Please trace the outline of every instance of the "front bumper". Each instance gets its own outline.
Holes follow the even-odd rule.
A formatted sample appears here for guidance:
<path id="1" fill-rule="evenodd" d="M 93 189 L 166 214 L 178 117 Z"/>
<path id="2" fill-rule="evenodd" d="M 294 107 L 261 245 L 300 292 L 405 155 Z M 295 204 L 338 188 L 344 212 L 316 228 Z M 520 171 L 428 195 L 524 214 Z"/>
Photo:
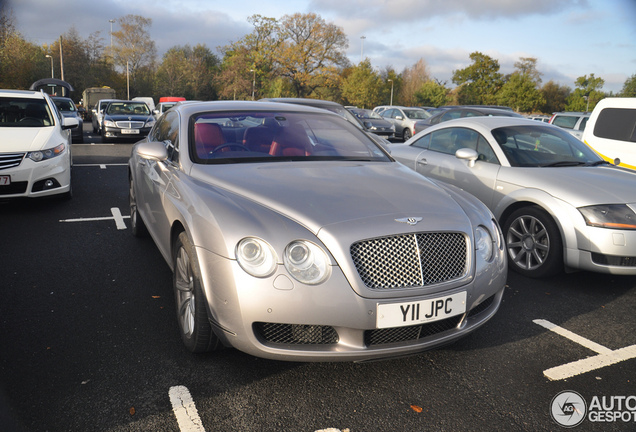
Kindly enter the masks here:
<path id="1" fill-rule="evenodd" d="M 617 230 L 585 226 L 581 231 L 584 236 L 584 240 L 578 239 L 580 249 L 567 248 L 565 262 L 567 267 L 576 269 L 608 274 L 623 275 L 636 275 L 636 231 L 630 230 Z"/>
<path id="2" fill-rule="evenodd" d="M 471 332 L 487 322 L 496 312 L 501 304 L 506 278 L 505 265 L 488 275 L 481 275 L 477 281 L 473 278 L 466 284 L 441 292 L 416 296 L 402 290 L 400 295 L 389 299 L 365 298 L 356 293 L 338 267 L 334 267 L 332 277 L 323 284 L 315 286 L 303 285 L 289 277 L 283 267 L 270 277 L 259 279 L 247 275 L 236 263 L 197 247 L 202 280 L 208 301 L 208 312 L 217 335 L 227 344 L 251 355 L 270 359 L 296 361 L 368 361 L 413 354 L 449 343 Z M 417 302 L 463 292 L 467 293 L 466 312 L 436 321 L 394 328 L 378 329 L 376 325 L 378 304 Z"/>
<path id="3" fill-rule="evenodd" d="M 113 139 L 127 139 L 138 140 L 143 138 L 147 136 L 152 128 L 148 127 L 132 129 L 128 129 L 115 127 L 105 126 L 103 129 L 102 136 L 106 138 Z M 126 131 L 136 131 L 134 132 L 128 132 Z"/>
<path id="4" fill-rule="evenodd" d="M 35 162 L 28 158 L 24 157 L 19 166 L 0 170 L 0 177 L 5 177 L 3 183 L 7 183 L 6 177 L 9 183 L 0 185 L 0 198 L 39 197 L 65 193 L 69 191 L 71 187 L 71 175 L 70 156 L 67 149 L 63 154 L 51 159 Z"/>

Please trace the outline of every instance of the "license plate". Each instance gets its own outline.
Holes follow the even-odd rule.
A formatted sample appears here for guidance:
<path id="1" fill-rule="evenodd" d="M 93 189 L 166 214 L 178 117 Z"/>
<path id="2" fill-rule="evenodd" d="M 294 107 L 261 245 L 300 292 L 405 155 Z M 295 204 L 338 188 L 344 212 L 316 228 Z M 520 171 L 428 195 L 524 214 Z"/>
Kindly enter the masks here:
<path id="1" fill-rule="evenodd" d="M 11 184 L 11 178 L 12 177 L 4 175 L 6 176 L 0 176 L 0 186 L 9 185 Z"/>
<path id="2" fill-rule="evenodd" d="M 121 133 L 124 134 L 138 134 L 140 133 L 138 129 L 122 129 Z"/>
<path id="3" fill-rule="evenodd" d="M 389 304 L 377 304 L 376 328 L 386 328 L 406 326 L 419 324 L 436 321 L 465 313 L 466 309 L 466 301 L 467 295 L 465 291 L 450 295 L 421 301 Z"/>

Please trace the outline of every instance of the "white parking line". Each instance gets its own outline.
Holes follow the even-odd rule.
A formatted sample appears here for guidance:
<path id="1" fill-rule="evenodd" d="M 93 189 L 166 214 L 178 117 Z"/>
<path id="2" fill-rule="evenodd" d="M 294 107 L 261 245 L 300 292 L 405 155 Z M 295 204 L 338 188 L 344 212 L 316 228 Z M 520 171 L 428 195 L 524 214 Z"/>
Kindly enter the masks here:
<path id="1" fill-rule="evenodd" d="M 559 366 L 548 369 L 543 372 L 546 377 L 551 380 L 560 380 L 598 369 L 630 359 L 636 358 L 636 345 L 630 346 L 616 350 L 612 350 L 574 333 L 545 320 L 537 319 L 532 321 L 539 325 L 587 348 L 598 353 L 598 355 Z"/>
<path id="2" fill-rule="evenodd" d="M 188 389 L 184 386 L 174 386 L 169 389 L 169 397 L 181 432 L 205 432 L 204 428 L 193 400 Z"/>
<path id="3" fill-rule="evenodd" d="M 59 222 L 65 222 L 63 223 L 72 222 L 86 222 L 95 221 L 110 220 L 114 220 L 116 224 L 118 230 L 123 230 L 128 229 L 123 219 L 129 219 L 131 216 L 123 216 L 119 208 L 113 207 L 115 208 L 111 208 L 111 212 L 112 216 L 110 217 L 81 218 L 59 220 Z"/>

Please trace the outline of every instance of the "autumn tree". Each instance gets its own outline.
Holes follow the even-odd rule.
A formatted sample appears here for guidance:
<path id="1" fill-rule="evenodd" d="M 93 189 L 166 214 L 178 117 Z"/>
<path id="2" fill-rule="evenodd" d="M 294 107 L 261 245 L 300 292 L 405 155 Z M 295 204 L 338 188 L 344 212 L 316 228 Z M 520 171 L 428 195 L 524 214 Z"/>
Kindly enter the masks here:
<path id="1" fill-rule="evenodd" d="M 314 13 L 302 14 L 298 13 L 291 15 L 284 15 L 280 22 L 280 44 L 276 47 L 275 66 L 278 75 L 289 79 L 297 97 L 305 97 L 311 95 L 318 87 L 333 87 L 339 85 L 339 69 L 346 66 L 348 62 L 345 51 L 348 46 L 348 40 L 343 30 L 334 24 L 328 23 L 318 15 Z"/>
<path id="2" fill-rule="evenodd" d="M 125 74 L 127 70 L 130 78 L 132 90 L 131 93 L 136 94 L 139 92 L 149 92 L 148 80 L 152 80 L 153 70 L 156 54 L 156 49 L 155 44 L 149 33 L 149 29 L 152 24 L 152 20 L 141 16 L 129 14 L 117 20 L 120 30 L 112 33 L 114 41 L 113 50 L 113 61 Z"/>
<path id="3" fill-rule="evenodd" d="M 538 107 L 539 112 L 550 113 L 565 111 L 566 101 L 572 90 L 567 86 L 558 84 L 551 80 L 546 83 L 541 87 L 540 91 L 545 101 L 544 103 Z"/>
<path id="4" fill-rule="evenodd" d="M 595 75 L 590 73 L 590 76 L 585 75 L 577 78 L 575 82 L 576 88 L 567 98 L 566 111 L 589 111 L 593 109 L 597 102 L 605 97 L 605 93 L 599 90 L 603 87 L 605 82 L 602 78 L 593 76 Z"/>
<path id="5" fill-rule="evenodd" d="M 354 105 L 363 108 L 371 108 L 380 104 L 381 96 L 382 81 L 378 73 L 373 70 L 370 60 L 368 58 L 352 69 L 347 78 L 343 80 L 342 89 L 342 96 L 350 105 Z"/>
<path id="6" fill-rule="evenodd" d="M 503 76 L 499 72 L 500 66 L 498 61 L 486 55 L 479 52 L 473 52 L 469 55 L 473 62 L 470 66 L 453 72 L 452 82 L 458 85 L 457 95 L 459 104 L 472 104 L 485 105 L 497 103 L 497 93 L 503 85 Z"/>
<path id="7" fill-rule="evenodd" d="M 249 72 L 252 67 L 249 53 L 246 47 L 240 45 L 231 47 L 225 50 L 219 73 L 215 76 L 214 80 L 219 98 L 228 100 L 246 100 L 251 99 L 251 90 L 253 82 L 253 72 Z"/>
<path id="8" fill-rule="evenodd" d="M 428 81 L 430 81 L 430 78 L 425 61 L 421 59 L 411 67 L 406 67 L 402 73 L 402 81 L 399 93 L 399 98 L 402 104 L 406 106 L 415 106 L 417 102 L 416 92 L 421 89 L 422 85 Z"/>

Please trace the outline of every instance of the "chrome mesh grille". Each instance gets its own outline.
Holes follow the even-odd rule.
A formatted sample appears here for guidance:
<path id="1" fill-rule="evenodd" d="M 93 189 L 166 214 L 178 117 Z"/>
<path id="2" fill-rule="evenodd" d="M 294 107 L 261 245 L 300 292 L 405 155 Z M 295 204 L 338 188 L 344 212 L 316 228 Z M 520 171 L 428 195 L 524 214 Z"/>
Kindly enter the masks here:
<path id="1" fill-rule="evenodd" d="M 444 232 L 431 232 L 377 238 L 354 243 L 350 249 L 353 261 L 360 277 L 366 286 L 372 289 L 386 289 L 420 287 L 448 281 L 460 278 L 466 273 L 468 262 L 468 249 L 466 236 L 462 233 Z"/>
<path id="2" fill-rule="evenodd" d="M 0 170 L 15 167 L 20 165 L 24 157 L 25 153 L 15 153 L 13 154 L 0 154 Z"/>
<path id="3" fill-rule="evenodd" d="M 136 121 L 119 121 L 115 123 L 118 128 L 127 129 L 139 129 L 143 127 L 144 126 L 144 122 Z"/>
<path id="4" fill-rule="evenodd" d="M 325 345 L 338 343 L 339 339 L 338 335 L 334 328 L 329 326 L 313 325 L 297 325 L 277 323 L 269 323 L 259 322 L 254 324 L 254 331 L 261 339 L 269 343 L 301 345 Z"/>

